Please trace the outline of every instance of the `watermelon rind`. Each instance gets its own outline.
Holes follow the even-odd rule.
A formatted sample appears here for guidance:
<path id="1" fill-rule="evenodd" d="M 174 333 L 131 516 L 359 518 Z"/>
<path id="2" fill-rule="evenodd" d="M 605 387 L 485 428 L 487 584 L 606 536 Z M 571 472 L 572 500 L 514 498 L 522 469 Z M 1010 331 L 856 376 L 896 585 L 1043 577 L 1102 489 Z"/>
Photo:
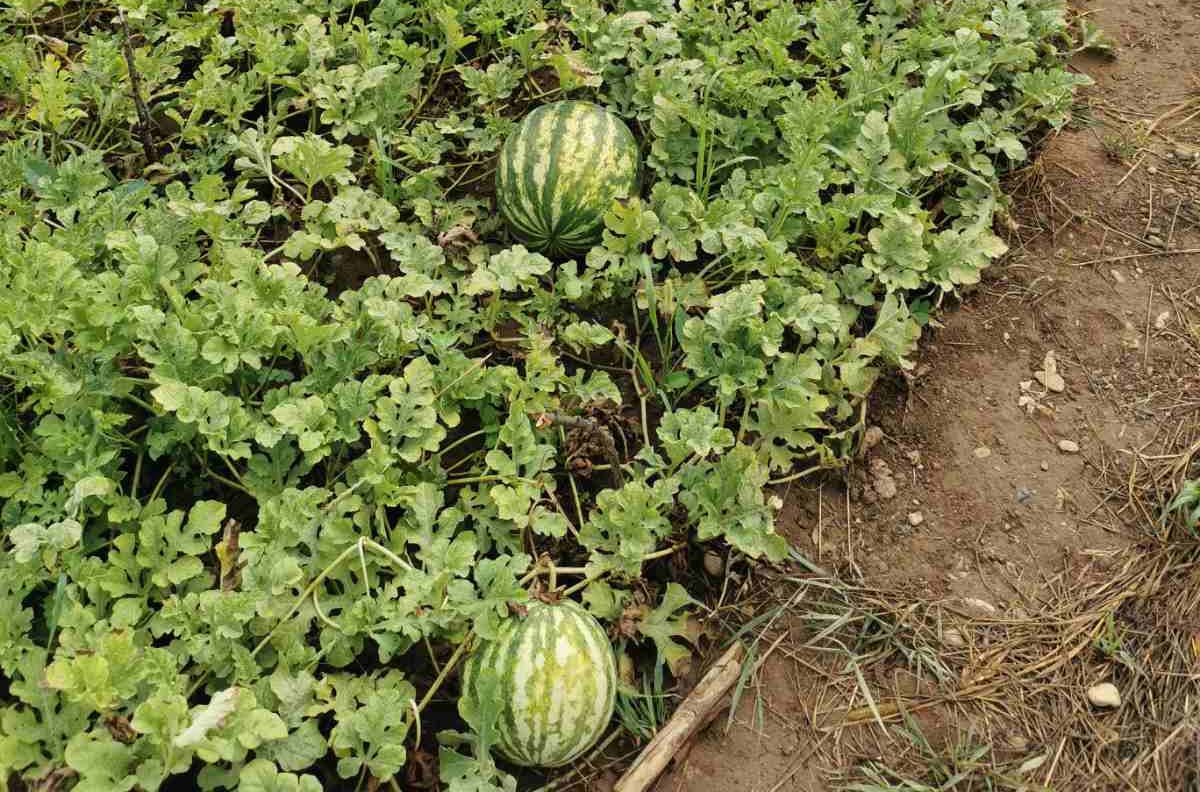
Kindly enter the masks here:
<path id="1" fill-rule="evenodd" d="M 536 600 L 530 603 L 524 616 L 513 616 L 503 621 L 498 636 L 477 646 L 463 669 L 461 710 L 479 712 L 482 704 L 497 712 L 491 747 L 514 764 L 530 767 L 557 767 L 573 761 L 595 744 L 612 718 L 617 687 L 616 666 L 609 638 L 597 620 L 573 600 L 565 600 L 551 604 Z"/>
<path id="2" fill-rule="evenodd" d="M 614 201 L 637 195 L 640 164 L 640 155 L 636 139 L 622 119 L 604 108 L 590 102 L 566 100 L 539 107 L 527 115 L 510 134 L 501 151 L 495 177 L 498 208 L 515 236 L 528 248 L 552 256 L 582 254 L 602 239 L 603 217 Z"/>

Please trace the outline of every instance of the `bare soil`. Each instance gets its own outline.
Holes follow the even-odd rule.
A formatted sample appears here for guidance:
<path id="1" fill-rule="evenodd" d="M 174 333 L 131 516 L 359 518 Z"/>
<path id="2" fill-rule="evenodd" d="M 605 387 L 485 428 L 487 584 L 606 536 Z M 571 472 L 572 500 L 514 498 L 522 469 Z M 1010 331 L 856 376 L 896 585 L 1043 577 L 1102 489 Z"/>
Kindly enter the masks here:
<path id="1" fill-rule="evenodd" d="M 889 592 L 879 608 L 911 632 L 908 648 L 938 653 L 959 680 L 935 680 L 938 656 L 926 663 L 895 653 L 856 672 L 843 655 L 813 647 L 812 607 L 789 599 L 783 639 L 758 642 L 759 664 L 727 730 L 722 716 L 657 784 L 665 792 L 824 790 L 866 780 L 859 770 L 870 760 L 911 768 L 914 776 L 946 780 L 929 767 L 930 756 L 958 756 L 966 744 L 984 745 L 988 753 L 968 766 L 993 782 L 1008 762 L 1041 763 L 1019 775 L 1034 789 L 1183 789 L 1198 782 L 1200 731 L 1185 724 L 1174 685 L 1128 671 L 1157 659 L 1154 626 L 1143 633 L 1112 619 L 1148 618 L 1146 602 L 1179 609 L 1177 626 L 1200 635 L 1200 615 L 1184 581 L 1200 582 L 1195 565 L 1162 559 L 1154 588 L 1138 583 L 1152 573 L 1137 566 L 1159 553 L 1164 479 L 1152 471 L 1200 433 L 1200 359 L 1196 323 L 1200 312 L 1200 75 L 1200 2 L 1180 0 L 1147 3 L 1112 0 L 1079 7 L 1118 45 L 1116 59 L 1080 54 L 1073 65 L 1096 81 L 1080 94 L 1078 120 L 1046 140 L 1035 162 L 1011 177 L 1010 255 L 960 305 L 946 307 L 925 339 L 915 375 L 881 387 L 869 414 L 884 436 L 844 477 L 800 481 L 786 490 L 782 525 L 807 559 L 862 591 L 855 607 L 871 605 L 870 591 Z M 1087 704 L 1086 686 L 1109 679 L 1123 683 L 1128 704 L 1109 713 Z M 1044 686 L 970 686 L 1019 658 L 1024 668 L 1054 668 L 1056 676 L 1017 671 L 1009 676 Z M 867 619 L 851 648 L 871 657 L 880 626 Z M 1037 380 L 1050 351 L 1065 385 L 1059 393 Z M 924 747 L 898 733 L 907 702 Z M 1142 654 L 1125 658 L 1100 639 L 1122 637 Z M 1188 683 L 1196 686 L 1200 663 L 1173 655 Z M 795 575 L 764 582 L 778 594 Z M 1063 660 L 1040 664 L 1035 651 L 1044 639 L 1046 656 Z M 1077 635 L 1062 627 L 1073 619 L 1089 627 Z M 956 685 L 960 695 L 933 695 Z M 897 492 L 888 496 L 888 472 Z"/>

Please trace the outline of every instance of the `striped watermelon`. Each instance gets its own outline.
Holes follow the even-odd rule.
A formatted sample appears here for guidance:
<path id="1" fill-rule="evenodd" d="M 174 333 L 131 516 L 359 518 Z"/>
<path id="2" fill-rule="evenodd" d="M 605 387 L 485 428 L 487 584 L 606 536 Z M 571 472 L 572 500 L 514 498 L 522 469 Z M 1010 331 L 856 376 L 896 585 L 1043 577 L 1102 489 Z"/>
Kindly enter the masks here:
<path id="1" fill-rule="evenodd" d="M 526 116 L 505 142 L 497 168 L 497 194 L 500 211 L 516 236 L 530 248 L 551 255 L 571 255 L 585 252 L 601 238 L 603 217 L 614 199 L 636 195 L 640 160 L 637 142 L 622 120 L 598 105 L 579 101 L 562 101 L 539 107 Z"/>
<path id="2" fill-rule="evenodd" d="M 532 601 L 524 617 L 511 617 L 503 623 L 498 638 L 478 646 L 464 668 L 462 710 L 477 712 L 490 701 L 498 710 L 493 747 L 516 765 L 554 767 L 571 762 L 594 744 L 609 723 L 613 713 L 617 683 L 615 660 L 607 635 L 597 620 L 574 601 L 564 600 L 555 604 Z"/>

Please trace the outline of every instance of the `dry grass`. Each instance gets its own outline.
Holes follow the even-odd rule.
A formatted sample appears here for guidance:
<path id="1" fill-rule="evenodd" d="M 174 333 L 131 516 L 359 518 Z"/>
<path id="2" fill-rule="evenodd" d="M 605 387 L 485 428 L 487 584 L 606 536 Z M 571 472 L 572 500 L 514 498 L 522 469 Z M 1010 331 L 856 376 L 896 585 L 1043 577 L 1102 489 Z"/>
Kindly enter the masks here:
<path id="1" fill-rule="evenodd" d="M 754 640 L 757 647 L 791 659 L 808 682 L 810 750 L 801 752 L 775 788 L 786 789 L 792 772 L 815 759 L 823 767 L 845 769 L 835 780 L 862 789 L 1184 789 L 1200 781 L 1184 771 L 1200 762 L 1200 544 L 1188 540 L 1148 544 L 1090 562 L 1087 569 L 1068 570 L 1048 582 L 1042 610 L 1023 618 L 971 618 L 955 612 L 952 602 L 923 602 L 910 592 L 875 590 L 826 577 L 782 577 L 764 582 L 761 591 L 778 593 L 785 582 L 792 587 L 790 616 L 779 630 L 762 631 Z M 1086 700 L 1087 688 L 1102 681 L 1114 682 L 1123 695 L 1121 708 L 1097 709 Z"/>
<path id="2" fill-rule="evenodd" d="M 790 789 L 797 771 L 812 766 L 834 769 L 831 782 L 853 790 L 1024 789 L 1200 790 L 1200 542 L 1180 521 L 1164 519 L 1164 507 L 1186 476 L 1196 477 L 1200 455 L 1200 425 L 1191 411 L 1181 409 L 1178 422 L 1160 429 L 1155 445 L 1124 456 L 1102 451 L 1090 464 L 1090 485 L 1101 497 L 1098 518 L 1142 526 L 1141 541 L 1123 550 L 1091 555 L 1085 563 L 1045 579 L 1034 611 L 1017 617 L 981 617 L 964 612 L 956 600 L 929 601 L 920 591 L 853 584 L 807 562 L 808 574 L 762 572 L 727 618 L 734 624 L 751 603 L 759 617 L 740 630 L 758 658 L 742 689 L 745 695 L 759 695 L 758 671 L 768 655 L 790 659 L 800 701 L 805 702 L 807 743 L 770 792 Z M 1115 683 L 1123 698 L 1120 708 L 1092 707 L 1085 691 L 1099 682 Z M 758 701 L 753 710 L 770 709 L 770 703 Z"/>

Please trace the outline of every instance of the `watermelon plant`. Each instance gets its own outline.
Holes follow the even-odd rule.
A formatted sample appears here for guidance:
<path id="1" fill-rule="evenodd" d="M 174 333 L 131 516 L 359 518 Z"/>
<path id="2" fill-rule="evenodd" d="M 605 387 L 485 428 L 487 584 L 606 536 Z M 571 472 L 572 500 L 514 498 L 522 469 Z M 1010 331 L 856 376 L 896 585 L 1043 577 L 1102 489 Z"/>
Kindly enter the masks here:
<path id="1" fill-rule="evenodd" d="M 871 387 L 885 371 L 908 368 L 926 306 L 977 279 L 1004 246 L 991 227 L 1006 205 L 999 180 L 1047 132 L 1065 123 L 1079 78 L 1061 63 L 1071 47 L 1060 4 L 1047 0 L 836 0 L 699 3 L 668 0 L 235 0 L 204 4 L 174 0 L 23 0 L 0 7 L 0 772 L 9 787 L 92 790 L 396 788 L 411 781 L 455 792 L 514 790 L 516 762 L 569 762 L 607 727 L 611 677 L 597 627 L 621 638 L 661 689 L 692 651 L 688 595 L 672 576 L 714 544 L 738 559 L 785 560 L 773 486 L 841 465 L 856 443 Z M 571 683 L 559 700 L 581 716 L 563 731 L 530 678 L 468 673 L 462 718 L 457 709 L 469 647 L 528 646 L 549 618 L 563 624 Z M 559 592 L 560 605 L 541 605 L 529 591 Z"/>
<path id="2" fill-rule="evenodd" d="M 637 191 L 640 157 L 637 143 L 623 120 L 590 102 L 560 101 L 533 109 L 508 137 L 498 157 L 496 169 L 497 206 L 516 236 L 535 250 L 554 256 L 585 253 L 601 239 L 605 215 L 615 201 L 633 197 Z"/>

